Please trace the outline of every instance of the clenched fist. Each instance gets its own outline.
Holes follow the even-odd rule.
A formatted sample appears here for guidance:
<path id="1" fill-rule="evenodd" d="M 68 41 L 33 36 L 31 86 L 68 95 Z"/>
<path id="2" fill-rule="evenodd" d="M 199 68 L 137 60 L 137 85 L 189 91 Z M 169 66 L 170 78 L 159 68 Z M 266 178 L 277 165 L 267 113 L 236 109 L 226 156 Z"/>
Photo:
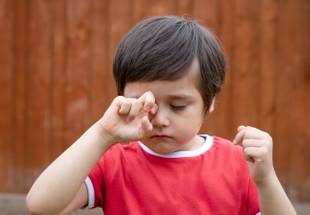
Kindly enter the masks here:
<path id="1" fill-rule="evenodd" d="M 238 131 L 233 141 L 234 144 L 238 144 L 242 146 L 245 157 L 248 162 L 248 166 L 250 171 L 251 176 L 256 183 L 261 183 L 270 176 L 275 175 L 274 171 L 272 157 L 272 148 L 273 142 L 271 136 L 267 133 L 260 130 L 256 128 L 248 126 L 239 126 Z"/>

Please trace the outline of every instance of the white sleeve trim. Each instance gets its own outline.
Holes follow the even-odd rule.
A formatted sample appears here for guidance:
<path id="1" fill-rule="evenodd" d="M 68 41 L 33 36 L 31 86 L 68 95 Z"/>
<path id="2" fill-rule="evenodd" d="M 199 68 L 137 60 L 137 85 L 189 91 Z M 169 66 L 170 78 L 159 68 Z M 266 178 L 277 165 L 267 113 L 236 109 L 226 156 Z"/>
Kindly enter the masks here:
<path id="1" fill-rule="evenodd" d="M 255 215 L 261 215 L 261 213 L 259 212 Z"/>
<path id="2" fill-rule="evenodd" d="M 85 182 L 86 187 L 88 192 L 88 208 L 94 208 L 95 198 L 95 194 L 93 185 L 89 177 L 87 175 L 87 177 L 84 182 Z"/>

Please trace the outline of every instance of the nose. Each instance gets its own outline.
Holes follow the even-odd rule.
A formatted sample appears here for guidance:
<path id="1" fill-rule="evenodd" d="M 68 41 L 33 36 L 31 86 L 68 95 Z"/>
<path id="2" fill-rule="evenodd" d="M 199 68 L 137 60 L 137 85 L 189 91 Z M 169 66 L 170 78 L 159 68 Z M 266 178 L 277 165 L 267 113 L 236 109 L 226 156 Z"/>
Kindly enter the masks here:
<path id="1" fill-rule="evenodd" d="M 158 108 L 157 112 L 153 115 L 152 115 L 151 119 L 151 123 L 152 123 L 154 127 L 159 128 L 166 127 L 170 125 L 170 121 L 169 120 L 167 111 L 163 110 L 165 109 L 158 106 Z"/>

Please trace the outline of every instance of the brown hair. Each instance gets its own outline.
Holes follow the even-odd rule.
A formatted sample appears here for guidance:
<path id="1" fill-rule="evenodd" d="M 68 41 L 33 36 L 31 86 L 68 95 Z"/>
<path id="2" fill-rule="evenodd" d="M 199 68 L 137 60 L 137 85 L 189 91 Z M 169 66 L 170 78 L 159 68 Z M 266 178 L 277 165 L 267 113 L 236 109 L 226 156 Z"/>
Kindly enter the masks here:
<path id="1" fill-rule="evenodd" d="M 224 81 L 225 73 L 225 60 L 223 52 L 219 43 L 213 34 L 207 29 L 193 20 L 186 18 L 171 16 L 163 16 L 159 17 L 153 17 L 142 21 L 135 26 L 124 36 L 119 45 L 114 58 L 113 71 L 114 77 L 119 95 L 123 95 L 126 83 L 140 81 L 171 80 L 175 80 L 184 76 L 194 59 L 197 58 L 200 66 L 200 91 L 205 105 L 205 109 L 208 110 L 211 104 L 213 97 L 219 92 Z"/>

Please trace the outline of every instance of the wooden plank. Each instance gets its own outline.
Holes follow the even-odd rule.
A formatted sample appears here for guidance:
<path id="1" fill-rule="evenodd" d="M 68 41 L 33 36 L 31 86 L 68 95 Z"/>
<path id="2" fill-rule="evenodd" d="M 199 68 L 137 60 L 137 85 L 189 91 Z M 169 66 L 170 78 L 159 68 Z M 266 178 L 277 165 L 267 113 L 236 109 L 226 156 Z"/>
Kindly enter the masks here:
<path id="1" fill-rule="evenodd" d="M 190 8 L 185 8 L 190 5 L 190 1 L 186 0 L 181 1 L 169 0 L 151 0 L 147 1 L 143 0 L 133 0 L 131 7 L 132 7 L 132 15 L 133 25 L 142 20 L 143 19 L 148 18 L 153 16 L 168 15 L 186 15 L 190 13 Z"/>
<path id="2" fill-rule="evenodd" d="M 144 18 L 145 18 L 146 14 L 145 15 L 145 10 L 147 10 L 146 6 L 145 5 L 145 0 L 133 0 L 132 5 L 132 26 L 133 26 Z"/>
<path id="3" fill-rule="evenodd" d="M 88 1 L 80 1 L 70 0 L 66 2 L 66 38 L 67 44 L 66 55 L 65 80 L 66 84 L 65 89 L 65 100 L 66 104 L 65 109 L 65 141 L 66 147 L 72 144 L 85 130 L 89 124 L 90 114 L 89 100 L 90 98 L 90 76 L 89 78 L 90 62 L 89 56 L 90 50 L 90 5 Z"/>
<path id="4" fill-rule="evenodd" d="M 97 121 L 103 114 L 110 104 L 112 99 L 113 95 L 115 95 L 114 84 L 111 67 L 112 62 L 109 59 L 109 33 L 108 29 L 109 17 L 109 5 L 107 1 L 93 1 L 91 9 L 91 47 L 90 51 L 91 71 L 90 69 L 91 77 L 90 79 L 91 83 L 91 100 L 91 122 Z"/>
<path id="5" fill-rule="evenodd" d="M 154 16 L 167 15 L 172 15 L 177 13 L 177 9 L 176 6 L 177 2 L 174 0 L 151 0 L 147 1 L 135 0 L 134 12 L 134 16 L 138 16 L 140 19 Z"/>
<path id="6" fill-rule="evenodd" d="M 305 36 L 310 34 L 310 1 L 293 1 L 295 5 L 294 10 L 296 17 L 294 28 L 294 32 L 296 32 L 296 44 L 297 56 L 294 57 L 296 62 L 296 67 L 294 71 L 298 71 L 298 81 L 299 83 L 297 89 L 295 86 L 296 96 L 294 99 L 294 108 L 293 112 L 296 123 L 294 127 L 295 128 L 294 133 L 296 136 L 296 144 L 292 153 L 292 163 L 289 165 L 293 172 L 291 184 L 297 187 L 297 194 L 296 198 L 305 201 L 310 201 L 310 169 L 309 162 L 310 144 L 309 146 L 310 138 L 310 129 L 308 129 L 310 124 L 310 116 L 309 112 L 310 102 L 310 60 L 310 53 L 309 55 L 310 46 L 309 39 Z M 287 147 L 291 147 L 291 143 L 287 142 Z"/>
<path id="7" fill-rule="evenodd" d="M 273 118 L 275 111 L 275 95 L 274 84 L 276 80 L 276 55 L 277 57 L 276 48 L 277 33 L 276 31 L 278 14 L 277 5 L 276 1 L 262 1 L 261 6 L 260 13 L 260 33 L 261 37 L 260 50 L 260 54 L 261 54 L 259 83 L 260 83 L 259 89 L 260 95 L 260 101 L 258 123 L 260 128 L 268 132 L 272 135 L 273 133 L 274 122 Z"/>
<path id="8" fill-rule="evenodd" d="M 190 0 L 180 0 L 178 1 L 177 1 L 175 6 L 176 8 L 176 15 L 181 16 L 188 17 L 192 17 L 193 6 L 193 2 Z"/>
<path id="9" fill-rule="evenodd" d="M 28 39 L 27 34 L 28 28 L 28 14 L 29 10 L 28 5 L 22 0 L 18 0 L 14 2 L 15 13 L 14 22 L 14 49 L 13 47 L 15 60 L 14 67 L 14 88 L 13 123 L 14 133 L 12 142 L 11 147 L 11 153 L 14 157 L 12 156 L 9 161 L 9 178 L 8 185 L 9 187 L 8 192 L 22 192 L 24 187 L 24 154 L 26 131 L 26 106 L 27 87 L 26 80 L 27 75 L 28 45 Z"/>
<path id="10" fill-rule="evenodd" d="M 217 35 L 224 50 L 226 61 L 226 75 L 224 84 L 220 94 L 216 97 L 216 101 L 215 112 L 211 114 L 211 118 L 214 117 L 214 121 L 209 123 L 214 126 L 214 133 L 227 138 L 232 139 L 236 132 L 236 127 L 232 123 L 232 117 L 233 113 L 231 109 L 232 99 L 232 70 L 231 65 L 232 65 L 234 46 L 233 48 L 233 43 L 234 25 L 233 27 L 234 19 L 234 6 L 233 1 L 228 1 L 222 0 L 218 2 L 220 8 L 216 27 L 217 31 Z M 207 119 L 207 125 L 209 122 Z"/>
<path id="11" fill-rule="evenodd" d="M 65 68 L 67 48 L 66 43 L 66 28 L 65 23 L 66 19 L 65 14 L 65 1 L 59 0 L 55 0 L 50 3 L 51 23 L 50 23 L 52 30 L 50 38 L 51 40 L 50 45 L 51 64 L 50 85 L 51 83 L 50 102 L 51 106 L 50 131 L 49 152 L 48 157 L 50 162 L 56 158 L 60 154 L 64 151 L 65 147 L 64 131 L 65 129 L 64 118 L 65 120 L 65 83 Z"/>
<path id="12" fill-rule="evenodd" d="M 278 7 L 282 18 L 279 20 L 277 28 L 278 29 L 277 40 L 277 51 L 278 55 L 277 64 L 277 79 L 275 83 L 276 104 L 275 121 L 275 128 L 274 128 L 276 136 L 274 139 L 275 143 L 276 143 L 274 147 L 277 152 L 274 156 L 277 170 L 281 177 L 284 184 L 288 185 L 290 172 L 288 165 L 292 162 L 291 151 L 294 147 L 288 147 L 288 143 L 295 143 L 295 124 L 292 111 L 294 105 L 292 99 L 295 98 L 295 89 L 294 85 L 297 85 L 296 78 L 297 77 L 294 72 L 294 59 L 292 56 L 292 50 L 295 50 L 295 45 L 294 43 L 296 34 L 293 33 L 295 16 L 294 11 L 290 10 L 291 5 L 281 2 Z"/>
<path id="13" fill-rule="evenodd" d="M 193 2 L 192 0 L 193 7 L 192 5 L 193 10 L 192 11 L 194 18 L 203 24 L 207 26 L 211 30 L 216 31 L 218 16 L 218 11 L 219 1 L 217 0 L 194 0 Z"/>
<path id="14" fill-rule="evenodd" d="M 24 164 L 25 172 L 24 179 L 26 191 L 29 189 L 33 182 L 33 178 L 35 178 L 40 174 L 41 170 L 47 166 L 49 162 L 48 158 L 49 148 L 51 119 L 50 110 L 50 94 L 51 90 L 50 79 L 51 71 L 50 48 L 51 44 L 50 38 L 51 32 L 49 4 L 47 0 L 33 0 L 29 6 L 29 38 L 28 43 L 31 48 L 29 51 L 28 56 L 27 86 L 26 109 L 26 137 L 25 142 L 26 146 L 24 149 L 25 157 Z"/>
<path id="15" fill-rule="evenodd" d="M 235 2 L 234 21 L 233 25 L 234 27 L 233 42 L 234 44 L 231 65 L 232 72 L 231 77 L 232 83 L 232 89 L 231 112 L 233 114 L 232 125 L 235 129 L 241 124 L 257 126 L 258 116 L 259 96 L 259 82 L 258 78 L 259 66 L 259 52 L 257 51 L 259 46 L 259 29 L 252 27 L 257 23 L 258 15 L 259 1 L 254 1 L 238 0 Z"/>
<path id="16" fill-rule="evenodd" d="M 134 2 L 117 0 L 109 1 L 109 8 L 107 20 L 106 24 L 108 25 L 107 31 L 109 32 L 106 37 L 107 39 L 108 56 L 107 57 L 108 61 L 107 66 L 107 71 L 105 74 L 106 85 L 105 89 L 107 93 L 107 104 L 110 104 L 112 100 L 116 95 L 116 89 L 113 78 L 113 70 L 112 66 L 114 58 L 115 53 L 119 43 L 123 36 L 127 33 L 129 29 L 135 25 L 133 18 L 133 7 Z M 122 7 L 119 6 L 122 5 Z"/>
<path id="17" fill-rule="evenodd" d="M 13 26 L 14 22 L 13 11 L 14 10 L 12 1 L 4 0 L 0 0 L 0 31 L 5 33 L 0 34 L 0 42 L 1 46 L 0 53 L 0 69 L 0 108 L 1 112 L 0 129 L 0 182 L 1 180 L 0 188 L 0 192 L 3 192 L 9 189 L 8 183 L 9 179 L 8 173 L 9 165 L 9 159 L 13 156 L 10 152 L 10 146 L 12 141 L 13 131 L 12 117 L 13 115 L 13 77 L 13 55 L 14 53 L 12 48 L 13 46 Z"/>
<path id="18" fill-rule="evenodd" d="M 279 6 L 279 13 L 283 18 L 279 19 L 277 45 L 278 49 L 276 93 L 276 103 L 275 126 L 276 140 L 275 150 L 278 152 L 275 157 L 278 171 L 290 195 L 297 199 L 310 199 L 309 186 L 309 166 L 307 160 L 309 149 L 309 116 L 308 112 L 309 106 L 309 59 L 309 45 L 304 35 L 309 34 L 309 14 L 307 9 L 310 4 L 293 1 L 286 2 L 281 2 Z"/>
<path id="19" fill-rule="evenodd" d="M 132 26 L 136 24 L 137 23 L 133 23 L 132 11 L 131 6 L 132 5 L 130 1 L 125 1 L 117 0 L 115 1 L 111 1 L 109 5 L 109 15 L 107 24 L 110 26 L 109 32 L 110 32 L 109 38 L 110 40 L 110 48 L 109 52 L 112 54 L 109 57 L 109 62 L 113 62 L 114 54 L 119 43 L 121 39 L 124 35 Z M 119 6 L 122 5 L 122 7 Z"/>

